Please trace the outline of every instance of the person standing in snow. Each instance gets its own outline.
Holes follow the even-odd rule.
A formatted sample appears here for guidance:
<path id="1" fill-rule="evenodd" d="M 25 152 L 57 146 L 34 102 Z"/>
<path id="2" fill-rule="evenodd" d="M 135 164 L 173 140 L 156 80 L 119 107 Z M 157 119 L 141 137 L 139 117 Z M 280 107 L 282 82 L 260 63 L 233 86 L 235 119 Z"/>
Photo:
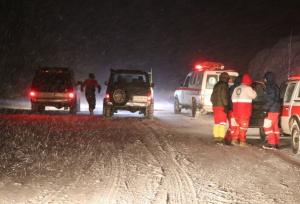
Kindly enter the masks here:
<path id="1" fill-rule="evenodd" d="M 213 133 L 214 139 L 217 142 L 223 142 L 226 132 L 226 128 L 227 116 L 229 101 L 229 90 L 228 83 L 230 78 L 228 72 L 224 72 L 220 74 L 219 80 L 215 85 L 213 89 L 213 92 L 210 99 L 213 105 L 214 121 Z"/>
<path id="2" fill-rule="evenodd" d="M 240 85 L 241 83 L 242 75 L 240 75 L 234 80 L 234 84 L 229 88 L 229 103 L 228 120 L 229 126 L 226 134 L 225 139 L 226 144 L 231 144 L 232 138 L 232 134 L 234 134 L 234 133 L 238 127 L 236 120 L 233 115 L 233 107 L 231 99 L 234 89 Z"/>
<path id="3" fill-rule="evenodd" d="M 98 93 L 100 93 L 101 89 L 101 87 L 97 81 L 96 79 L 95 81 L 95 75 L 92 73 L 90 73 L 89 76 L 90 77 L 83 82 L 81 87 L 81 91 L 83 91 L 83 89 L 85 89 L 85 93 L 86 99 L 89 105 L 89 109 L 90 115 L 93 115 L 93 112 L 95 108 L 96 104 L 96 99 L 95 92 L 97 87 L 98 89 Z"/>
<path id="4" fill-rule="evenodd" d="M 267 143 L 263 145 L 264 150 L 265 149 L 278 149 L 280 140 L 280 133 L 278 125 L 279 114 L 281 105 L 280 104 L 280 90 L 275 81 L 274 73 L 270 72 L 266 72 L 264 76 L 264 81 L 266 85 L 266 90 L 265 88 L 264 96 L 265 100 L 264 109 L 266 113 L 266 117 L 264 120 L 264 131 L 267 137 Z"/>
<path id="5" fill-rule="evenodd" d="M 233 115 L 236 120 L 238 127 L 234 132 L 232 136 L 232 140 L 231 144 L 235 146 L 239 145 L 242 146 L 247 146 L 246 139 L 246 135 L 252 111 L 252 100 L 256 98 L 257 94 L 256 93 L 251 86 L 252 82 L 252 79 L 249 74 L 244 74 L 241 81 L 241 85 L 235 88 L 232 95 L 233 111 Z"/>

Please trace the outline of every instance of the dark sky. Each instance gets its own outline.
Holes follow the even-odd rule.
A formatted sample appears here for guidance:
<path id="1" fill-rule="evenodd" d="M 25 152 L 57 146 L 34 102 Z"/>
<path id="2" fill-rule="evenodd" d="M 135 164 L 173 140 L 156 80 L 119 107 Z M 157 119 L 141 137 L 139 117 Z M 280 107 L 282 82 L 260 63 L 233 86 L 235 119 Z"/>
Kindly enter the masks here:
<path id="1" fill-rule="evenodd" d="M 1 9 L 0 16 L 0 75 L 6 74 L 5 80 L 24 84 L 28 78 L 23 80 L 19 79 L 29 76 L 38 65 L 56 66 L 68 66 L 74 68 L 80 78 L 93 70 L 102 81 L 107 77 L 109 68 L 118 68 L 129 67 L 145 69 L 153 68 L 158 82 L 164 81 L 168 88 L 179 82 L 178 78 L 183 77 L 194 61 L 201 59 L 209 59 L 223 62 L 227 65 L 242 70 L 247 69 L 248 62 L 259 50 L 272 46 L 280 39 L 289 36 L 291 29 L 295 35 L 300 33 L 300 3 L 293 3 L 296 1 L 244 0 L 221 0 L 217 1 L 185 0 L 157 0 L 149 1 L 143 0 L 71 1 L 46 1 L 34 0 L 30 1 L 10 0 L 0 0 Z M 17 80 L 15 75 L 21 73 Z"/>

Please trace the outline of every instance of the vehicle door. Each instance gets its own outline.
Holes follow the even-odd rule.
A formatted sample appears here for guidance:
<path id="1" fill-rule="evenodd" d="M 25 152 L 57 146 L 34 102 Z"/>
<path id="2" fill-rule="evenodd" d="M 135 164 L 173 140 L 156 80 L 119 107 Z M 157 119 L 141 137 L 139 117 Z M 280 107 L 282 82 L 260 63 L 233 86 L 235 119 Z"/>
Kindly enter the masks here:
<path id="1" fill-rule="evenodd" d="M 188 90 L 186 92 L 185 99 L 185 103 L 189 106 L 193 105 L 192 104 L 192 99 L 195 98 L 195 100 L 197 96 L 199 93 L 199 89 L 200 91 L 199 87 L 197 87 L 198 72 L 192 72 L 188 87 Z"/>
<path id="2" fill-rule="evenodd" d="M 291 81 L 290 83 L 289 81 L 284 95 L 283 102 L 283 104 L 281 116 L 281 127 L 283 132 L 290 135 L 289 120 L 293 112 L 296 112 L 300 110 L 300 102 L 299 83 L 296 82 L 298 81 Z"/>
<path id="3" fill-rule="evenodd" d="M 188 98 L 190 93 L 189 92 L 189 86 L 193 72 L 192 72 L 188 74 L 185 80 L 182 89 L 181 87 L 182 93 L 181 95 L 182 99 L 182 104 L 184 105 L 188 105 Z"/>
<path id="4" fill-rule="evenodd" d="M 202 94 L 202 102 L 204 106 L 212 106 L 212 104 L 210 100 L 211 94 L 212 94 L 214 85 L 218 82 L 219 76 L 216 72 L 205 72 L 202 84 L 203 89 Z"/>

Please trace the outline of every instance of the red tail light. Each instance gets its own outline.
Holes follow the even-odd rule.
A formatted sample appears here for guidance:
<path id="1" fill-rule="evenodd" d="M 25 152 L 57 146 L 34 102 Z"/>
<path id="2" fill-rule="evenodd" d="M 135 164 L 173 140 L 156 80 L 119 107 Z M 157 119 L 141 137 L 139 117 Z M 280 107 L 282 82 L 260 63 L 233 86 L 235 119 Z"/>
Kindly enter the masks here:
<path id="1" fill-rule="evenodd" d="M 69 98 L 72 99 L 75 97 L 75 94 L 71 92 L 71 93 L 68 94 Z"/>

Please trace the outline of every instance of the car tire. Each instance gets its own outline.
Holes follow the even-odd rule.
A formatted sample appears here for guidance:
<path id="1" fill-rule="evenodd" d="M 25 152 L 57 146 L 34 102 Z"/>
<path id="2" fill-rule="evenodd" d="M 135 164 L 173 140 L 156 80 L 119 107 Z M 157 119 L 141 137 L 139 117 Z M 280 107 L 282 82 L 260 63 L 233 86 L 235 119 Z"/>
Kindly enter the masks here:
<path id="1" fill-rule="evenodd" d="M 38 104 L 33 102 L 31 102 L 31 112 L 36 113 L 38 112 Z"/>
<path id="2" fill-rule="evenodd" d="M 294 154 L 299 154 L 300 152 L 300 144 L 299 140 L 300 136 L 300 131 L 298 123 L 295 120 L 292 125 L 291 131 L 292 135 L 292 140 L 291 142 L 292 146 L 292 150 Z"/>
<path id="3" fill-rule="evenodd" d="M 45 111 L 45 106 L 37 103 L 33 103 L 32 102 L 31 107 L 32 112 L 36 113 L 40 113 L 44 111 Z"/>
<path id="4" fill-rule="evenodd" d="M 113 104 L 117 105 L 121 105 L 121 106 L 126 104 L 128 101 L 128 95 L 126 91 L 120 88 L 117 88 L 113 91 L 112 96 L 112 100 Z"/>
<path id="5" fill-rule="evenodd" d="M 109 118 L 113 116 L 113 110 L 111 106 L 104 105 L 103 108 L 103 116 L 107 118 Z"/>
<path id="6" fill-rule="evenodd" d="M 197 104 L 195 98 L 192 98 L 192 117 L 196 117 L 197 109 Z"/>
<path id="7" fill-rule="evenodd" d="M 145 113 L 145 117 L 148 119 L 153 119 L 154 111 L 154 104 L 152 103 L 146 108 Z"/>
<path id="8" fill-rule="evenodd" d="M 264 128 L 262 127 L 260 128 L 259 129 L 259 133 L 261 142 L 265 142 L 266 140 L 266 135 L 264 131 Z"/>
<path id="9" fill-rule="evenodd" d="M 174 113 L 176 114 L 180 114 L 181 112 L 180 103 L 179 105 L 179 101 L 176 97 L 174 100 Z"/>
<path id="10" fill-rule="evenodd" d="M 77 112 L 77 104 L 74 104 L 70 106 L 70 108 L 69 113 L 72 114 L 76 114 Z"/>

